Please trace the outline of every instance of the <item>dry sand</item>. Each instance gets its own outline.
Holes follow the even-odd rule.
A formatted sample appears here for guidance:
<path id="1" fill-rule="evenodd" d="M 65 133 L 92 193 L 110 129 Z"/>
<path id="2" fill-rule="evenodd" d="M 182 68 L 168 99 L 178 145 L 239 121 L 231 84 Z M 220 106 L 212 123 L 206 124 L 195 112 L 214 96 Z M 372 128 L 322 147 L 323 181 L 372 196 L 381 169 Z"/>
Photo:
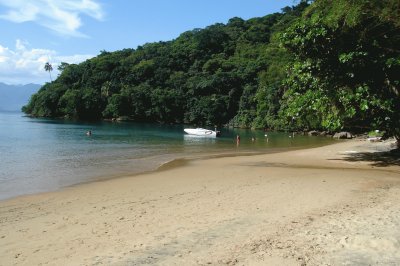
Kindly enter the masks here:
<path id="1" fill-rule="evenodd" d="M 400 163 L 397 157 L 385 157 L 379 152 L 387 150 L 389 143 L 373 143 L 357 140 L 353 140 L 318 148 L 262 155 L 182 161 L 180 166 L 141 175 L 75 186 L 55 192 L 26 196 L 0 202 L 0 265 L 398 265 L 400 261 Z"/>

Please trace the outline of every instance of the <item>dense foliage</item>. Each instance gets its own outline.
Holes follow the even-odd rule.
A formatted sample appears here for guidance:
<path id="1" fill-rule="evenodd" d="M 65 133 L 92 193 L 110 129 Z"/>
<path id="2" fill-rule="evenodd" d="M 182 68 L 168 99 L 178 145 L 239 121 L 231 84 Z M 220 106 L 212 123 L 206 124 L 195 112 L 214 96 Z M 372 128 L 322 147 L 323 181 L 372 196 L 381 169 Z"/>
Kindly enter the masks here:
<path id="1" fill-rule="evenodd" d="M 113 52 L 102 51 L 98 56 L 77 65 L 63 63 L 59 68 L 61 73 L 56 80 L 43 86 L 39 92 L 33 96 L 28 105 L 24 107 L 24 111 L 35 116 L 64 117 L 83 119 L 93 119 L 125 117 L 135 121 L 151 121 L 167 123 L 182 123 L 220 125 L 230 121 L 239 126 L 248 127 L 258 120 L 258 127 L 268 120 L 263 117 L 279 110 L 279 94 L 275 91 L 284 72 L 282 60 L 288 57 L 276 41 L 270 43 L 271 35 L 289 26 L 292 21 L 299 16 L 307 4 L 303 3 L 296 7 L 286 8 L 284 12 L 251 19 L 246 21 L 237 17 L 230 19 L 227 24 L 216 24 L 203 29 L 196 29 L 181 34 L 177 39 L 167 42 L 149 43 L 137 48 Z M 265 110 L 258 104 L 269 106 Z"/>
<path id="2" fill-rule="evenodd" d="M 289 70 L 289 74 L 285 82 L 288 89 L 283 97 L 281 113 L 282 118 L 286 117 L 286 122 L 291 120 L 300 128 L 322 128 L 330 130 L 339 130 L 343 128 L 365 131 L 371 128 L 384 130 L 389 134 L 400 138 L 400 12 L 400 2 L 396 0 L 371 1 L 359 0 L 320 0 L 313 3 L 304 13 L 301 19 L 297 21 L 281 35 L 282 44 L 295 55 L 295 59 Z"/>
<path id="3" fill-rule="evenodd" d="M 125 117 L 135 121 L 143 121 L 219 125 L 228 123 L 242 127 L 288 129 L 324 129 L 333 131 L 342 129 L 359 130 L 380 129 L 400 138 L 400 100 L 399 96 L 400 50 L 400 5 L 398 0 L 317 0 L 313 1 L 301 1 L 297 6 L 283 8 L 282 12 L 248 20 L 233 18 L 226 24 L 216 24 L 203 29 L 197 29 L 183 33 L 176 40 L 146 44 L 137 48 L 111 52 L 103 51 L 96 57 L 77 65 L 64 63 L 59 66 L 61 73 L 56 80 L 43 86 L 23 110 L 35 116 L 64 117 L 83 119 L 95 119 Z"/>

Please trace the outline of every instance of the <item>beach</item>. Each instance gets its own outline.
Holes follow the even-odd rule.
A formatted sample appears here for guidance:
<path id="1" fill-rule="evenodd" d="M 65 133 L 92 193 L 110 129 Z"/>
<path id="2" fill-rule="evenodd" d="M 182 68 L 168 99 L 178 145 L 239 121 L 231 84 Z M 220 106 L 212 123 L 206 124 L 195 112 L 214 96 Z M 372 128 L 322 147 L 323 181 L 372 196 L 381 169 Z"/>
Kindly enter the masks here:
<path id="1" fill-rule="evenodd" d="M 394 143 L 389 141 L 376 143 L 356 139 L 316 148 L 268 154 L 189 160 L 182 159 L 170 163 L 153 172 L 73 186 L 53 192 L 22 196 L 0 202 L 0 265 L 396 265 L 400 260 L 400 166 L 398 158 L 386 157 L 386 153 Z"/>

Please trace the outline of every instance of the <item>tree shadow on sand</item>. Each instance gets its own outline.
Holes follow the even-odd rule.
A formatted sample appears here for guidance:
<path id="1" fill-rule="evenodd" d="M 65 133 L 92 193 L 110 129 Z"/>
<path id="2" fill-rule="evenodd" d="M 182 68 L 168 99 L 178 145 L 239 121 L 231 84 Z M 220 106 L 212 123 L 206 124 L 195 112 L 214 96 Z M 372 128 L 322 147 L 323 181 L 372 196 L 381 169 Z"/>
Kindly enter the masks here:
<path id="1" fill-rule="evenodd" d="M 400 149 L 398 148 L 393 150 L 382 152 L 366 152 L 356 153 L 350 154 L 346 157 L 343 160 L 351 162 L 359 162 L 361 161 L 372 162 L 372 166 L 380 167 L 395 166 L 400 166 Z"/>

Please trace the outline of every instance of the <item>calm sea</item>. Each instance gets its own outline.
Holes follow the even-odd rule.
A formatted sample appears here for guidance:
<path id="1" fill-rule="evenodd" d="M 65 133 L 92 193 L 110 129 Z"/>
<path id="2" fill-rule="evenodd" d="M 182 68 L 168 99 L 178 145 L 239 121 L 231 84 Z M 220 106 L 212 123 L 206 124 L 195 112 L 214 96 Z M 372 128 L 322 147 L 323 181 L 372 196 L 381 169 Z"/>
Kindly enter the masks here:
<path id="1" fill-rule="evenodd" d="M 289 138 L 289 134 L 268 132 L 268 142 L 263 131 L 255 131 L 235 129 L 222 129 L 222 137 L 214 139 L 193 137 L 184 134 L 182 125 L 164 125 L 140 123 L 117 123 L 107 122 L 89 123 L 50 119 L 43 119 L 24 117 L 22 113 L 0 113 L 0 200 L 26 194 L 56 190 L 70 185 L 143 172 L 156 169 L 161 165 L 174 159 L 185 157 L 199 157 L 211 154 L 238 154 L 246 152 L 271 152 L 281 149 L 299 148 L 329 144 L 331 140 L 323 138 L 300 136 Z M 240 146 L 236 146 L 236 133 L 241 136 Z M 92 136 L 86 136 L 87 130 L 92 130 Z"/>

